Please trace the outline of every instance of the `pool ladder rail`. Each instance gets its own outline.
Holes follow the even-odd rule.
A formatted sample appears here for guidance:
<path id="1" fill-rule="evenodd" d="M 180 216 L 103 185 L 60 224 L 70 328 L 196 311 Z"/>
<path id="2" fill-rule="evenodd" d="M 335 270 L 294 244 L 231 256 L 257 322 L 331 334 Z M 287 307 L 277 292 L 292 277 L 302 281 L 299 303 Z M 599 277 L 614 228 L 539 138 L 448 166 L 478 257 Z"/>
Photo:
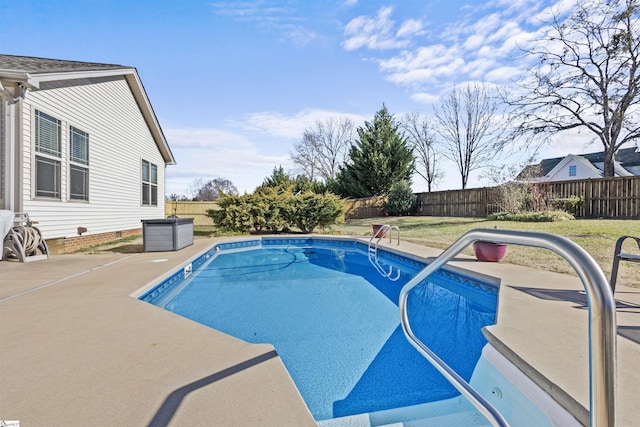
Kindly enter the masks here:
<path id="1" fill-rule="evenodd" d="M 409 281 L 400 292 L 399 305 L 402 328 L 408 341 L 465 397 L 495 426 L 505 426 L 509 425 L 502 415 L 481 395 L 412 333 L 407 311 L 408 293 L 471 244 L 480 240 L 503 244 L 511 244 L 548 249 L 564 258 L 574 269 L 581 280 L 585 290 L 589 309 L 590 427 L 615 427 L 616 329 L 616 308 L 612 290 L 600 267 L 585 250 L 570 240 L 563 237 L 547 233 L 515 231 L 511 230 L 477 229 L 466 233 Z"/>
<path id="2" fill-rule="evenodd" d="M 388 272 L 380 263 L 378 257 L 378 246 L 381 240 L 388 235 L 390 244 L 392 241 L 392 231 L 397 230 L 397 243 L 399 246 L 400 240 L 400 231 L 397 226 L 393 226 L 386 224 L 382 224 L 373 234 L 368 245 L 368 259 L 377 271 L 383 276 L 388 278 L 392 281 L 397 281 L 400 277 L 401 273 L 399 269 L 396 269 L 394 274 L 393 266 L 389 265 Z"/>

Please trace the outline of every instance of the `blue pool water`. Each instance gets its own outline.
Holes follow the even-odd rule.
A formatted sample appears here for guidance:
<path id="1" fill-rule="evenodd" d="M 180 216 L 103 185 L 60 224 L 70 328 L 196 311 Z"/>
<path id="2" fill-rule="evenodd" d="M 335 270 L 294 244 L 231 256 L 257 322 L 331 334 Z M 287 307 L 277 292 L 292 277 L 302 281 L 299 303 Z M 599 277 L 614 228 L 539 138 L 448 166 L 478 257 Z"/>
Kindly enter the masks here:
<path id="1" fill-rule="evenodd" d="M 459 394 L 406 340 L 399 323 L 398 298 L 401 287 L 425 265 L 415 260 L 380 250 L 381 264 L 401 270 L 400 278 L 396 282 L 380 275 L 368 261 L 365 245 L 353 241 L 314 239 L 263 239 L 258 241 L 219 245 L 139 298 L 188 318 L 252 343 L 271 343 L 275 347 L 315 418 L 319 420 L 418 404 L 450 398 Z M 413 291 L 408 300 L 408 310 L 415 334 L 468 381 L 486 343 L 480 328 L 495 322 L 497 287 L 473 278 L 442 270 Z"/>

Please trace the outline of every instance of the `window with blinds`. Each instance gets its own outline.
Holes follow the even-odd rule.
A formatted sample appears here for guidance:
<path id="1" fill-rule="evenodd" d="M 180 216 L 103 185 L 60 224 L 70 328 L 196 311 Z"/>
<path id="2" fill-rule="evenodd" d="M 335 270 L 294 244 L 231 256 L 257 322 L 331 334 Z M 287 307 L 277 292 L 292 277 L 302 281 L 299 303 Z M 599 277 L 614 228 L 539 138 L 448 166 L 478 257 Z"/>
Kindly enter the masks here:
<path id="1" fill-rule="evenodd" d="M 157 175 L 157 165 L 145 160 L 142 160 L 142 193 L 141 195 L 142 205 L 153 206 L 157 206 L 158 200 Z"/>
<path id="2" fill-rule="evenodd" d="M 61 122 L 53 117 L 36 110 L 35 116 L 36 120 L 36 132 L 36 151 L 40 153 L 46 154 L 57 157 L 61 157 Z"/>
<path id="3" fill-rule="evenodd" d="M 82 131 L 72 126 L 70 129 L 70 161 L 73 162 L 82 164 L 87 165 L 89 164 L 89 137 L 88 133 Z"/>
<path id="4" fill-rule="evenodd" d="M 88 201 L 89 199 L 89 134 L 72 126 L 70 126 L 69 137 L 70 142 L 69 149 L 69 158 L 70 162 L 69 177 L 70 188 L 69 193 L 70 200 L 81 200 Z"/>
<path id="5" fill-rule="evenodd" d="M 35 196 L 61 199 L 61 121 L 51 116 L 40 111 L 35 110 L 35 149 L 36 153 L 35 162 Z"/>

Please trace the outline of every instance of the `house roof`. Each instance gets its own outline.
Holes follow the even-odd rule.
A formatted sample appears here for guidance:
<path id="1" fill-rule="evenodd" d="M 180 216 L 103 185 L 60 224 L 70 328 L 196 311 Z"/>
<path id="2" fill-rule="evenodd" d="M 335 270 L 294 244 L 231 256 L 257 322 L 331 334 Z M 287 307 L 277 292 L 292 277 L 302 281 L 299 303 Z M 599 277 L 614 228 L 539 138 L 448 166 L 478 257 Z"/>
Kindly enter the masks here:
<path id="1" fill-rule="evenodd" d="M 0 70 L 4 69 L 25 71 L 31 74 L 50 73 L 63 73 L 83 71 L 109 70 L 120 69 L 130 69 L 130 67 L 120 65 L 95 63 L 54 59 L 31 57 L 8 55 L 0 54 Z"/>
<path id="2" fill-rule="evenodd" d="M 141 81 L 135 68 L 121 65 L 74 61 L 0 54 L 0 91 L 7 82 L 16 84 L 25 89 L 37 89 L 41 82 L 68 80 L 72 79 L 121 75 L 125 77 L 161 154 L 166 164 L 176 164 L 175 159 L 167 142 Z"/>
<path id="3" fill-rule="evenodd" d="M 581 158 L 587 161 L 594 167 L 601 172 L 603 171 L 604 156 L 604 152 L 599 152 L 577 155 L 571 155 L 547 159 L 543 159 L 540 163 L 526 166 L 520 173 L 516 179 L 522 180 L 523 179 L 548 176 L 563 160 L 570 156 L 574 158 Z M 640 166 L 640 151 L 635 147 L 630 148 L 619 149 L 615 156 L 615 161 L 614 165 L 616 174 L 620 176 L 634 175 L 628 171 L 625 167 Z"/>

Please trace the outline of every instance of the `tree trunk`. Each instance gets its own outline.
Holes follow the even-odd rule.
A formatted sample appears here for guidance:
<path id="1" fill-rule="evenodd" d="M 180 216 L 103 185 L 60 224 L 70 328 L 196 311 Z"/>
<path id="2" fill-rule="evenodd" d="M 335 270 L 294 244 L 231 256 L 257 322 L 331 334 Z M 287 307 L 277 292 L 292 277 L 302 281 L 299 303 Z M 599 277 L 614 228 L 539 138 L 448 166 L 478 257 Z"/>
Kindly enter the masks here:
<path id="1" fill-rule="evenodd" d="M 615 177 L 614 163 L 614 159 L 615 159 L 614 155 L 615 153 L 613 145 L 611 145 L 604 151 L 604 177 Z"/>

